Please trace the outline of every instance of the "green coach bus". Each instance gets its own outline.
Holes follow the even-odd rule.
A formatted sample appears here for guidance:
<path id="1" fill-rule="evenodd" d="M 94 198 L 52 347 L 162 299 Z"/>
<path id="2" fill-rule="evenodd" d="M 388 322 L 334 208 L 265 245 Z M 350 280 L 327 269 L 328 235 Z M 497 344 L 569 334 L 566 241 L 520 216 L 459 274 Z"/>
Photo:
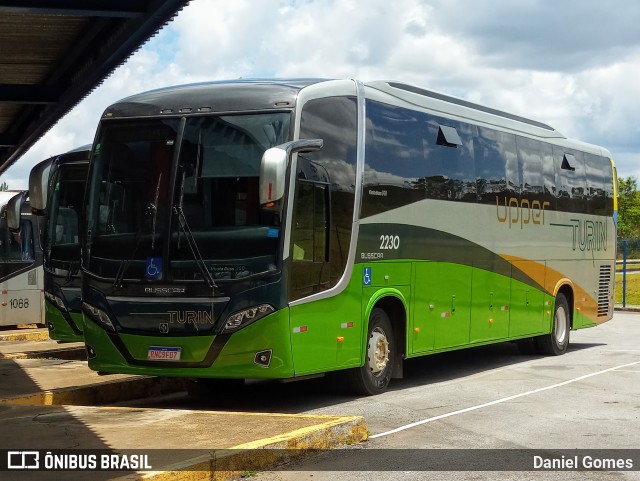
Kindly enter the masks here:
<path id="1" fill-rule="evenodd" d="M 82 237 L 82 306 L 89 366 L 97 371 L 219 379 L 298 378 L 340 370 L 360 394 L 384 392 L 391 378 L 402 377 L 403 359 L 503 341 L 528 341 L 543 354 L 558 355 L 567 351 L 570 330 L 593 326 L 612 318 L 616 223 L 614 167 L 607 149 L 568 139 L 549 125 L 405 84 L 383 81 L 298 79 L 294 80 L 243 80 L 178 86 L 135 95 L 113 104 L 104 111 L 92 150 L 85 202 L 86 225 Z"/>
<path id="2" fill-rule="evenodd" d="M 44 253 L 43 268 L 44 272 L 45 322 L 51 339 L 70 342 L 83 340 L 83 324 L 81 308 L 80 244 L 79 239 L 80 223 L 91 145 L 86 145 L 60 155 L 54 156 L 35 165 L 29 175 L 29 191 L 31 202 L 31 210 L 34 215 L 43 216 L 42 241 Z"/>

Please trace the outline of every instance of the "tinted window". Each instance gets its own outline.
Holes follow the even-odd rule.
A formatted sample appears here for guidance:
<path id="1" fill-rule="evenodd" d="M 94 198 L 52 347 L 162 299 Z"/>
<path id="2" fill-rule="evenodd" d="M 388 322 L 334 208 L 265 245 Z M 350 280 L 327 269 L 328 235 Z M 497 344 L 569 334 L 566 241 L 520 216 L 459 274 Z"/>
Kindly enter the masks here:
<path id="1" fill-rule="evenodd" d="M 87 175 L 87 166 L 62 165 L 58 171 L 53 183 L 49 204 L 51 211 L 48 217 L 49 224 L 48 226 L 51 245 L 68 244 L 77 244 L 79 233 L 78 223 L 82 209 L 85 184 Z"/>
<path id="2" fill-rule="evenodd" d="M 367 101 L 367 122 L 364 185 L 362 215 L 364 217 L 414 202 L 425 197 L 424 187 L 420 183 L 420 178 L 424 177 L 425 167 L 426 119 L 420 113 L 372 101 Z M 438 130 L 436 126 L 433 136 L 434 146 Z"/>
<path id="3" fill-rule="evenodd" d="M 2 261 L 30 261 L 34 260 L 34 250 L 33 227 L 31 221 L 23 218 L 20 222 L 20 233 L 12 233 L 7 225 L 6 218 L 3 218 L 0 224 L 0 254 Z"/>
<path id="4" fill-rule="evenodd" d="M 518 151 L 518 159 L 520 175 L 520 186 L 522 198 L 538 201 L 545 204 L 545 209 L 555 209 L 555 181 L 554 177 L 552 149 L 551 145 L 540 141 L 522 137 L 518 137 L 516 140 Z"/>
<path id="5" fill-rule="evenodd" d="M 424 116 L 427 123 L 427 134 L 424 144 L 424 152 L 426 160 L 424 175 L 419 181 L 424 187 L 427 198 L 476 202 L 476 189 L 474 167 L 474 136 L 477 131 L 475 126 L 446 119 L 442 119 Z M 446 129 L 455 129 L 460 145 L 449 142 L 445 145 L 437 143 L 444 126 Z"/>
<path id="6" fill-rule="evenodd" d="M 367 127 L 365 179 L 362 213 L 363 217 L 372 215 L 428 198 L 476 202 L 473 151 L 475 126 L 369 100 L 367 104 Z"/>
<path id="7" fill-rule="evenodd" d="M 612 199 L 613 195 L 612 188 L 612 175 L 610 160 L 594 154 L 584 153 L 585 162 L 588 205 L 588 213 L 599 215 L 612 215 L 613 205 Z"/>
<path id="8" fill-rule="evenodd" d="M 478 197 L 479 202 L 493 204 L 497 198 L 512 197 L 519 197 L 518 167 L 515 140 L 515 135 L 481 127 L 478 127 L 478 136 L 475 143 L 476 163 L 476 170 Z"/>
<path id="9" fill-rule="evenodd" d="M 587 199 L 584 158 L 583 153 L 575 150 L 554 146 L 553 150 L 556 180 L 557 210 L 568 212 L 586 212 Z"/>
<path id="10" fill-rule="evenodd" d="M 356 172 L 357 132 L 357 106 L 355 97 L 332 97 L 312 100 L 303 105 L 299 138 L 304 139 L 319 138 L 323 140 L 323 146 L 321 150 L 312 153 L 299 155 L 298 166 L 300 171 L 298 177 L 310 177 L 302 172 L 305 166 L 316 164 L 324 169 L 324 174 L 328 176 L 330 187 L 330 226 L 329 247 L 330 281 L 324 288 L 333 287 L 342 276 L 346 267 L 349 250 L 354 211 Z M 296 274 L 292 271 L 292 278 Z M 313 250 L 319 252 L 318 248 Z"/>

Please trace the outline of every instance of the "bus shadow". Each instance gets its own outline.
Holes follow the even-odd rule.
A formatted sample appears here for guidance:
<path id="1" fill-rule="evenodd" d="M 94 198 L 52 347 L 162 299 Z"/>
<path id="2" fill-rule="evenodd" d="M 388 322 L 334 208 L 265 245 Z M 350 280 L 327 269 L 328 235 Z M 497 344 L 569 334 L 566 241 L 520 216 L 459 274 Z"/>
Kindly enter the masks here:
<path id="1" fill-rule="evenodd" d="M 355 400 L 360 397 L 350 393 L 339 373 L 330 373 L 324 377 L 293 382 L 282 382 L 267 380 L 248 380 L 242 385 L 225 384 L 217 385 L 214 381 L 209 387 L 185 393 L 169 395 L 160 398 L 143 400 L 126 403 L 126 406 L 225 411 L 266 412 L 293 414 L 326 408 Z M 416 387 L 436 384 L 460 379 L 480 373 L 515 365 L 532 360 L 545 358 L 540 355 L 522 354 L 515 343 L 502 343 L 491 345 L 446 352 L 405 360 L 403 379 L 393 379 L 389 387 L 389 391 L 398 391 Z M 570 352 L 601 346 L 602 344 L 581 343 L 570 346 Z"/>
<path id="2" fill-rule="evenodd" d="M 19 397 L 25 398 L 44 391 L 37 378 L 31 374 L 38 371 L 45 372 L 50 366 L 50 362 L 37 359 L 20 360 L 0 359 L 0 423 L 2 427 L 0 437 L 0 450 L 18 452 L 0 461 L 0 466 L 11 468 L 17 479 L 26 481 L 47 479 L 51 476 L 62 481 L 82 480 L 87 478 L 87 473 L 70 471 L 43 472 L 45 468 L 44 453 L 51 451 L 63 453 L 65 449 L 76 454 L 78 449 L 95 449 L 102 453 L 111 453 L 113 449 L 87 423 L 83 417 L 78 417 L 72 406 L 56 406 L 29 404 L 15 404 L 15 399 Z M 95 481 L 105 481 L 114 477 L 132 473 L 127 471 L 114 472 L 100 471 L 91 473 L 91 479 Z M 39 451 L 38 459 L 33 455 L 33 451 Z M 4 348 L 0 340 L 0 351 Z M 21 453 L 26 453 L 23 458 Z"/>
<path id="3" fill-rule="evenodd" d="M 394 390 L 408 388 L 428 384 L 446 382 L 480 373 L 515 365 L 535 359 L 543 359 L 548 356 L 522 352 L 515 342 L 505 342 L 497 344 L 468 348 L 425 356 L 406 360 L 404 367 L 404 378 L 391 384 L 390 389 Z M 569 346 L 568 353 L 601 346 L 606 344 L 600 343 L 576 343 Z"/>
<path id="4" fill-rule="evenodd" d="M 593 348 L 598 347 L 606 346 L 608 344 L 604 343 L 570 343 L 568 351 L 570 352 Z"/>

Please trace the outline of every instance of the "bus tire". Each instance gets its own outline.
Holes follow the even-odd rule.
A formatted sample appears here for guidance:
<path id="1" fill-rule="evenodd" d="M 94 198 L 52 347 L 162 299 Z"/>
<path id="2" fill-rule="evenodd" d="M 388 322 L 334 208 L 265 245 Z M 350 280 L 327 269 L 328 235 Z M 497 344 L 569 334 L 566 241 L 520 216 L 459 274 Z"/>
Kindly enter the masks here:
<path id="1" fill-rule="evenodd" d="M 383 309 L 373 308 L 369 320 L 365 361 L 365 365 L 352 371 L 351 386 L 354 393 L 361 395 L 375 395 L 384 392 L 387 388 L 392 376 L 395 357 L 395 342 L 393 329 L 387 313 Z"/>
<path id="2" fill-rule="evenodd" d="M 560 293 L 556 296 L 554 311 L 552 331 L 548 334 L 536 338 L 536 345 L 537 349 L 540 354 L 556 356 L 564 354 L 567 350 L 569 343 L 571 319 L 571 314 L 568 303 L 564 294 Z"/>

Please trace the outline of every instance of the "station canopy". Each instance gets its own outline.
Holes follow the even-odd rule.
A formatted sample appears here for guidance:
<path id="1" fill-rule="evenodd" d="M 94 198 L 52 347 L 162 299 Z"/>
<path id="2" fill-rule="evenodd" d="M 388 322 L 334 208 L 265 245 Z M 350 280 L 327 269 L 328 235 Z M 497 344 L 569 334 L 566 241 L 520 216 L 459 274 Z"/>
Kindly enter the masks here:
<path id="1" fill-rule="evenodd" d="M 4 172 L 60 119 L 101 83 L 122 63 L 186 5 L 189 0 L 0 0 L 0 174 Z"/>

